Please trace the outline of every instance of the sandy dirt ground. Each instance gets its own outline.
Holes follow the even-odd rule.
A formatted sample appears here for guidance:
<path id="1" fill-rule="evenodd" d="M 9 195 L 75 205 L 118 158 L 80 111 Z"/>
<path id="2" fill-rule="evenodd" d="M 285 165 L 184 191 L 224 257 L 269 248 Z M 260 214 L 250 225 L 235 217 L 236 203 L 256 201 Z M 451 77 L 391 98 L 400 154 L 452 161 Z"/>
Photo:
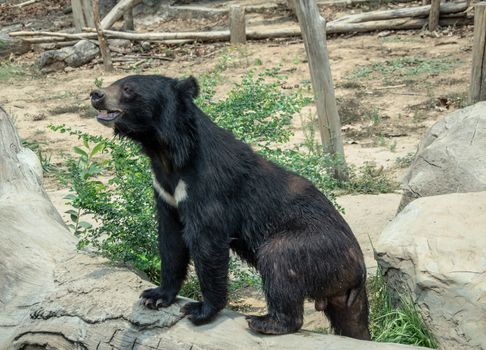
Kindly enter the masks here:
<path id="1" fill-rule="evenodd" d="M 367 162 L 373 162 L 391 177 L 399 182 L 406 171 L 405 159 L 413 154 L 426 129 L 449 111 L 459 108 L 464 104 L 469 78 L 472 38 L 472 28 L 445 28 L 434 34 L 418 31 L 332 36 L 328 38 L 328 47 L 338 106 L 342 120 L 346 159 L 349 165 L 360 166 Z M 106 85 L 131 73 L 160 74 L 176 77 L 191 74 L 199 77 L 225 58 L 228 66 L 222 73 L 224 82 L 218 88 L 217 96 L 222 97 L 235 82 L 250 69 L 260 70 L 279 66 L 287 77 L 282 87 L 290 90 L 308 86 L 310 78 L 303 42 L 299 39 L 252 42 L 241 48 L 232 48 L 227 44 L 189 45 L 171 48 L 155 43 L 150 44 L 153 52 L 170 54 L 172 61 L 161 61 L 146 68 L 119 67 L 114 73 L 104 73 L 98 64 L 46 75 L 28 74 L 0 81 L 0 103 L 13 118 L 22 139 L 38 143 L 42 151 L 55 166 L 62 166 L 63 154 L 70 153 L 77 140 L 63 134 L 52 132 L 46 127 L 50 124 L 62 124 L 97 135 L 110 136 L 112 132 L 97 123 L 89 106 L 89 93 L 95 86 L 95 79 L 101 80 Z M 398 187 L 395 193 L 376 195 L 348 195 L 339 197 L 338 202 L 345 210 L 345 216 L 361 244 L 371 274 L 376 267 L 371 244 L 395 214 L 400 198 Z M 145 28 L 150 24 L 160 30 L 216 28 L 226 25 L 224 21 L 190 20 L 178 22 L 159 20 L 153 17 L 136 18 L 136 28 Z M 54 178 L 47 176 L 44 185 L 61 214 L 67 209 L 62 198 L 66 192 Z M 303 142 L 302 121 L 316 116 L 314 106 L 308 106 L 294 118 L 295 135 L 290 144 Z M 321 329 L 325 327 L 324 316 L 313 310 L 313 305 L 309 303 L 306 307 L 306 329 Z M 251 16 L 250 24 L 254 26 L 291 23 L 287 13 L 280 13 L 281 20 L 271 19 L 268 14 Z M 249 294 L 240 305 L 259 313 L 264 307 L 262 296 Z M 30 65 L 38 56 L 39 52 L 31 52 L 23 56 L 11 58 L 15 64 Z M 364 9 L 339 9 L 325 12 L 330 18 Z"/>

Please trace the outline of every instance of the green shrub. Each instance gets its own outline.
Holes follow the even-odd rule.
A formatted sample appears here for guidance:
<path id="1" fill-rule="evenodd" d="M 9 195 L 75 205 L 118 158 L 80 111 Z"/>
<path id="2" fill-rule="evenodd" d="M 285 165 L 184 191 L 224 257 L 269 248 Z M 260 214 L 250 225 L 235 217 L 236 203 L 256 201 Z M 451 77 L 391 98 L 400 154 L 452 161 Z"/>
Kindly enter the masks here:
<path id="1" fill-rule="evenodd" d="M 200 107 L 221 127 L 231 131 L 238 138 L 246 142 L 257 146 L 287 142 L 292 134 L 291 123 L 293 117 L 304 105 L 309 103 L 310 99 L 303 97 L 299 92 L 288 95 L 284 94 L 280 88 L 280 81 L 275 70 L 267 70 L 266 72 L 256 75 L 251 71 L 246 75 L 242 77 L 242 81 L 231 90 L 226 98 L 216 102 L 211 102 L 211 96 L 206 93 L 203 98 L 199 100 Z M 214 93 L 214 89 L 210 89 L 209 94 Z M 272 81 L 267 81 L 272 78 Z"/>
<path id="2" fill-rule="evenodd" d="M 69 186 L 71 192 L 66 198 L 74 209 L 69 211 L 72 223 L 71 228 L 80 238 L 78 246 L 82 248 L 89 244 L 112 260 L 126 262 L 146 272 L 152 280 L 157 280 L 160 263 L 158 256 L 155 212 L 149 162 L 147 158 L 141 154 L 139 146 L 126 139 L 110 140 L 80 132 L 61 126 L 51 126 L 51 129 L 77 136 L 84 145 L 74 148 L 77 157 L 67 157 L 67 170 L 62 177 L 63 182 Z M 85 216 L 91 217 L 96 223 L 93 227 L 81 219 Z M 106 181 L 99 180 L 110 176 Z"/>

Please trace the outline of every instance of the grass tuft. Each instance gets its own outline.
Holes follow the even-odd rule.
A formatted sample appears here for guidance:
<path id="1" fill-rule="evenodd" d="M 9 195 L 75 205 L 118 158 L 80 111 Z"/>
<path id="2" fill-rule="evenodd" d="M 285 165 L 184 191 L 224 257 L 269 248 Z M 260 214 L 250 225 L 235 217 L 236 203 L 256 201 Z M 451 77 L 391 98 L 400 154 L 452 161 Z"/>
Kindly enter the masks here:
<path id="1" fill-rule="evenodd" d="M 425 323 L 419 309 L 415 304 L 410 295 L 402 297 L 397 307 L 393 306 L 391 294 L 385 282 L 380 269 L 378 269 L 376 275 L 368 279 L 368 292 L 370 304 L 370 329 L 373 341 L 384 342 L 389 342 L 413 345 L 436 349 L 438 345 L 437 342 Z"/>
<path id="2" fill-rule="evenodd" d="M 18 79 L 26 76 L 28 72 L 28 70 L 26 67 L 6 62 L 2 63 L 1 61 L 0 63 L 0 81 L 7 81 L 14 78 Z"/>
<path id="3" fill-rule="evenodd" d="M 444 72 L 452 70 L 459 62 L 450 58 L 430 58 L 419 56 L 408 56 L 404 57 L 399 57 L 381 62 L 357 67 L 345 78 L 348 80 L 367 80 L 384 79 L 392 82 L 396 85 L 397 79 L 401 79 L 408 78 L 424 74 L 428 76 L 434 76 Z"/>

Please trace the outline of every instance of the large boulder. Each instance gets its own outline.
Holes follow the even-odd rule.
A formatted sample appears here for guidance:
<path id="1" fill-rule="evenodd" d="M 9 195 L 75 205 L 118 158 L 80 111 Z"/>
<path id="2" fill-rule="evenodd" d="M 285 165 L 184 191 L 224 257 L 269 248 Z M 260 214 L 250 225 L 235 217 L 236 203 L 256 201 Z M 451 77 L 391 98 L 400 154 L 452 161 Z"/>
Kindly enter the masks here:
<path id="1" fill-rule="evenodd" d="M 376 257 L 395 298 L 410 293 L 421 309 L 426 317 L 426 321 L 443 349 L 486 349 L 486 211 L 486 191 L 473 193 L 451 194 L 418 199 L 406 206 L 385 229 L 376 243 Z"/>
<path id="2" fill-rule="evenodd" d="M 451 113 L 433 125 L 428 131 L 419 146 L 415 159 L 403 181 L 404 193 L 399 208 L 400 212 L 407 204 L 417 198 L 450 193 L 486 191 L 486 102 L 479 103 Z"/>

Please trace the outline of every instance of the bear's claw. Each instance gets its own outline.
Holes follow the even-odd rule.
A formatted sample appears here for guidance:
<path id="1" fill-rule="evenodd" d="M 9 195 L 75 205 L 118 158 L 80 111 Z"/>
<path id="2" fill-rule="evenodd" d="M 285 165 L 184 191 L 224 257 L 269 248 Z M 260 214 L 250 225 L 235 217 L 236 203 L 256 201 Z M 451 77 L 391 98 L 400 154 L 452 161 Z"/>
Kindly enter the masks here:
<path id="1" fill-rule="evenodd" d="M 188 316 L 192 323 L 196 325 L 201 325 L 210 322 L 214 318 L 218 311 L 207 303 L 199 302 L 189 302 L 183 306 L 180 310 L 183 313 Z"/>
<path id="2" fill-rule="evenodd" d="M 168 293 L 162 290 L 160 286 L 156 288 L 153 288 L 143 291 L 140 297 L 142 305 L 150 309 L 158 309 L 162 307 L 167 307 L 171 305 L 175 300 L 175 295 L 171 295 L 174 293 Z"/>

